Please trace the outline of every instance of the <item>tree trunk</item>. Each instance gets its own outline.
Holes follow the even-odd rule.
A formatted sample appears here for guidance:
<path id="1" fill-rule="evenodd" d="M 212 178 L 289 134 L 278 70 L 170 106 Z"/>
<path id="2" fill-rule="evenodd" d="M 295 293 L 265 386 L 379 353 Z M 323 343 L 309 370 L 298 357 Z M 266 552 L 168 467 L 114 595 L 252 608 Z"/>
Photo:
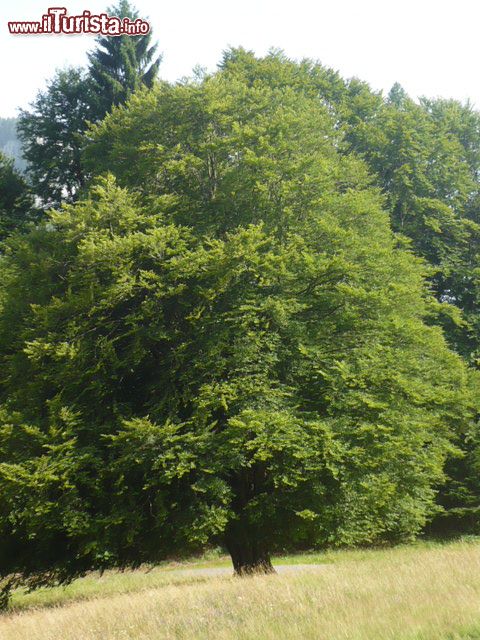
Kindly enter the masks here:
<path id="1" fill-rule="evenodd" d="M 231 528 L 226 537 L 226 546 L 231 558 L 236 576 L 242 576 L 256 574 L 269 574 L 276 573 L 271 563 L 270 555 L 268 551 L 261 543 L 256 540 L 254 536 L 249 536 L 247 531 L 237 526 Z"/>
<path id="2" fill-rule="evenodd" d="M 232 474 L 230 482 L 234 495 L 232 506 L 236 516 L 229 523 L 225 532 L 225 545 L 231 557 L 234 569 L 236 575 L 241 576 L 255 574 L 271 574 L 275 572 L 270 559 L 269 546 L 270 534 L 268 524 L 262 517 L 252 518 L 252 514 L 248 514 L 248 506 L 251 500 L 266 489 L 266 471 L 264 465 L 258 463 L 248 469 L 243 469 L 240 473 Z"/>

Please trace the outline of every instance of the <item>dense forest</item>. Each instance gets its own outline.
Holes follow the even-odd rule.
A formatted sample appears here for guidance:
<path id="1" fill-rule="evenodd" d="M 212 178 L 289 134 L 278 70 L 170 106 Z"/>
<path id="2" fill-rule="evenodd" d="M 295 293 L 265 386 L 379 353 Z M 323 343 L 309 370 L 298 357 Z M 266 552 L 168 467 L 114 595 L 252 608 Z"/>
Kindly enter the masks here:
<path id="1" fill-rule="evenodd" d="M 0 118 L 0 153 L 8 158 L 13 159 L 16 167 L 20 171 L 24 171 L 26 168 L 26 163 L 23 157 L 22 152 L 21 144 L 18 138 L 16 127 L 17 123 L 17 118 Z"/>
<path id="2" fill-rule="evenodd" d="M 271 571 L 270 556 L 273 551 L 327 546 L 393 543 L 419 536 L 480 532 L 480 435 L 478 431 L 480 340 L 480 114 L 468 104 L 443 99 L 412 100 L 398 84 L 386 96 L 310 60 L 294 62 L 277 50 L 260 58 L 242 48 L 227 50 L 214 73 L 200 72 L 182 82 L 168 83 L 157 78 L 161 60 L 151 36 L 100 38 L 85 69 L 62 69 L 17 121 L 28 169 L 24 179 L 5 157 L 0 160 L 0 493 L 0 567 L 5 602 L 13 586 L 63 583 L 93 568 L 136 566 L 220 544 L 230 553 L 236 572 Z M 137 15 L 124 0 L 118 7 L 122 15 Z"/>

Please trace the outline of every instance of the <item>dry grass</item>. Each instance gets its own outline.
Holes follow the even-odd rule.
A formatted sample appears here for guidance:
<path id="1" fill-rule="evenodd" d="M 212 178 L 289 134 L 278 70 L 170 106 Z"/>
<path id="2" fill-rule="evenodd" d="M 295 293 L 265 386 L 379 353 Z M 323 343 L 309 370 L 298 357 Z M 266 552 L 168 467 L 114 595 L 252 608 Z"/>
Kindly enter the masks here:
<path id="1" fill-rule="evenodd" d="M 107 596 L 90 593 L 88 600 L 10 613 L 0 618 L 0 640 L 150 640 L 172 639 L 199 640 L 290 640 L 439 640 L 480 639 L 480 543 L 458 543 L 441 547 L 408 547 L 378 552 L 338 555 L 336 561 L 319 568 L 272 576 L 237 579 L 226 576 L 201 576 L 197 578 L 167 570 L 157 570 L 149 574 L 130 574 L 130 587 L 123 594 L 108 589 L 109 580 L 114 581 L 114 576 L 104 578 L 103 591 Z M 86 591 L 77 586 L 79 599 Z"/>

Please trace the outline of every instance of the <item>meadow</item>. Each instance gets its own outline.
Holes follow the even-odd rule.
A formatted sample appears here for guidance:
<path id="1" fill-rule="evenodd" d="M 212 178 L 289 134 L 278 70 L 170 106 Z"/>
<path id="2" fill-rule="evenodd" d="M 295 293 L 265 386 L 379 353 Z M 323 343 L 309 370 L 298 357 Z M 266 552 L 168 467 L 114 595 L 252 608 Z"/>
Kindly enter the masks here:
<path id="1" fill-rule="evenodd" d="M 335 551 L 276 558 L 274 564 L 283 568 L 277 575 L 242 578 L 232 578 L 228 558 L 215 554 L 183 563 L 170 563 L 147 570 L 91 574 L 65 587 L 38 590 L 30 594 L 16 592 L 10 610 L 0 618 L 0 639 L 5 640 L 140 640 L 178 639 L 185 640 L 268 640 L 273 639 L 340 640 L 480 640 L 480 540 L 473 539 L 444 544 L 425 543 L 378 550 Z"/>

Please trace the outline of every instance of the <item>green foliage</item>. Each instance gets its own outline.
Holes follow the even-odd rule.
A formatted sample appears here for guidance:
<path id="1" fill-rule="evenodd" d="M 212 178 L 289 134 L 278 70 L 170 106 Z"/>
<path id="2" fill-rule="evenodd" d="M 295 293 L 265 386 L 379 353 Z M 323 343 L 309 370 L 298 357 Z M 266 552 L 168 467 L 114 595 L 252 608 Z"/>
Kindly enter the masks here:
<path id="1" fill-rule="evenodd" d="M 480 116 L 470 105 L 450 100 L 421 100 L 419 104 L 413 102 L 399 85 L 395 85 L 386 100 L 356 78 L 346 82 L 336 74 L 320 65 L 305 61 L 298 64 L 289 61 L 282 53 L 274 52 L 259 60 L 245 50 L 232 50 L 225 55 L 221 67 L 232 76 L 253 87 L 263 84 L 279 91 L 292 91 L 302 97 L 307 96 L 324 105 L 333 118 L 338 135 L 335 144 L 341 153 L 351 158 L 353 154 L 360 155 L 367 164 L 373 181 L 382 191 L 393 229 L 407 239 L 415 254 L 427 260 L 429 284 L 439 304 L 431 310 L 429 321 L 442 327 L 450 345 L 477 369 L 480 333 L 478 181 L 480 153 Z M 478 520 L 473 517 L 480 505 L 475 464 L 478 444 L 475 427 L 455 434 L 456 443 L 463 452 L 461 458 L 453 457 L 448 464 L 449 482 L 439 502 L 457 513 L 466 507 L 465 516 L 478 531 Z M 138 188 L 133 169 L 137 160 L 151 162 L 145 153 L 136 158 L 133 143 L 129 177 L 127 161 L 120 167 L 113 150 L 109 158 L 124 183 Z M 145 129 L 136 139 L 139 144 L 150 135 L 154 140 L 156 134 L 145 121 Z M 478 394 L 478 381 L 472 372 L 474 393 Z M 108 148 L 102 147 L 102 153 L 108 154 Z M 320 122 L 311 127 L 322 126 Z"/>
<path id="2" fill-rule="evenodd" d="M 425 258 L 432 267 L 430 279 L 434 293 L 439 301 L 449 303 L 450 307 L 444 306 L 438 321 L 445 329 L 451 344 L 471 362 L 475 363 L 478 347 L 478 287 L 475 275 L 477 267 L 480 228 L 477 214 L 478 192 L 478 155 L 480 144 L 478 117 L 468 105 L 463 106 L 456 102 L 423 100 L 418 104 L 412 101 L 400 87 L 395 86 L 387 100 L 370 100 L 366 111 L 363 106 L 360 115 L 355 102 L 345 101 L 347 151 L 359 153 L 365 159 L 386 196 L 393 229 L 411 239 L 415 253 Z M 462 311 L 461 317 L 450 312 L 453 304 Z"/>
<path id="3" fill-rule="evenodd" d="M 45 90 L 39 93 L 31 106 L 32 111 L 22 110 L 18 120 L 18 131 L 23 147 L 23 152 L 29 167 L 28 173 L 35 194 L 40 197 L 45 206 L 54 206 L 65 200 L 72 200 L 77 197 L 85 182 L 85 174 L 81 160 L 83 137 L 88 121 L 94 117 L 91 106 L 92 96 L 92 82 L 82 69 L 71 68 L 58 71 Z"/>
<path id="4" fill-rule="evenodd" d="M 27 223 L 34 218 L 33 203 L 30 191 L 23 178 L 14 168 L 13 160 L 8 159 L 0 153 L 0 241 L 4 240 L 6 237 L 14 231 L 25 229 Z"/>
<path id="5" fill-rule="evenodd" d="M 161 60 L 161 56 L 154 57 L 158 45 L 151 45 L 151 32 L 145 35 L 135 36 L 122 35 L 117 37 L 106 37 L 102 36 L 97 39 L 97 48 L 89 54 L 90 65 L 89 70 L 90 75 L 94 82 L 95 108 L 97 118 L 101 119 L 115 105 L 123 104 L 131 93 L 143 86 L 151 87 L 157 76 Z M 118 5 L 110 7 L 107 11 L 108 15 L 117 16 L 135 21 L 139 16 L 138 12 L 129 4 L 128 0 L 120 0 Z"/>
<path id="6" fill-rule="evenodd" d="M 386 99 L 371 90 L 367 84 L 355 79 L 344 81 L 333 71 L 307 60 L 296 64 L 277 51 L 259 60 L 250 53 L 240 49 L 227 52 L 221 66 L 233 76 L 253 86 L 262 83 L 279 90 L 291 91 L 314 99 L 326 107 L 333 119 L 338 135 L 337 148 L 344 154 L 361 156 L 367 165 L 373 181 L 382 191 L 394 231 L 407 237 L 415 253 L 425 259 L 432 268 L 428 276 L 433 292 L 439 302 L 437 322 L 444 328 L 450 344 L 472 364 L 476 363 L 480 332 L 479 323 L 478 263 L 479 257 L 478 183 L 480 155 L 480 117 L 469 104 L 463 105 L 455 101 L 422 99 L 419 104 L 410 99 L 400 85 L 395 85 Z"/>
<path id="7" fill-rule="evenodd" d="M 434 321 L 444 328 L 449 344 L 478 370 L 480 347 L 480 291 L 479 284 L 480 232 L 479 205 L 480 116 L 469 104 L 463 105 L 455 101 L 422 99 L 417 105 L 397 86 L 386 102 L 371 102 L 369 117 L 362 113 L 363 122 L 359 125 L 357 118 L 347 120 L 353 124 L 347 133 L 348 149 L 360 153 L 368 163 L 386 196 L 393 229 L 409 237 L 413 250 L 431 264 L 430 281 L 432 290 L 440 304 Z M 478 424 L 456 433 L 455 441 L 460 450 L 447 461 L 447 482 L 439 497 L 439 504 L 445 510 L 434 526 L 436 531 L 479 531 L 480 498 L 477 461 L 479 456 Z M 471 372 L 473 392 L 478 396 L 479 383 L 478 376 Z"/>
<path id="8" fill-rule="evenodd" d="M 448 349 L 440 328 L 428 326 L 438 307 L 425 285 L 426 268 L 390 230 L 388 215 L 362 161 L 343 152 L 342 136 L 328 106 L 313 95 L 275 81 L 277 69 L 290 73 L 291 66 L 276 55 L 260 63 L 257 81 L 243 76 L 244 52 L 238 52 L 240 69 L 228 57 L 217 75 L 137 94 L 93 129 L 87 161 L 92 172 L 113 171 L 121 188 L 110 175 L 96 183 L 87 198 L 49 215 L 49 221 L 27 236 L 13 238 L 1 267 L 0 362 L 3 415 L 0 442 L 0 524 L 2 576 L 12 575 L 32 586 L 66 580 L 91 568 L 133 565 L 199 549 L 212 540 L 227 546 L 237 567 L 265 560 L 271 550 L 291 545 L 354 544 L 409 538 L 419 531 L 434 508 L 435 488 L 441 480 L 452 433 L 468 428 L 474 403 L 465 363 Z"/>
<path id="9" fill-rule="evenodd" d="M 68 68 L 58 71 L 44 91 L 39 92 L 29 110 L 21 110 L 18 120 L 18 130 L 23 149 L 23 154 L 28 163 L 28 173 L 35 195 L 40 198 L 45 208 L 58 206 L 63 202 L 72 202 L 78 198 L 88 178 L 82 159 L 82 149 L 86 141 L 85 136 L 89 123 L 99 121 L 114 105 L 123 104 L 132 92 L 144 86 L 151 86 L 157 75 L 161 57 L 153 59 L 157 44 L 151 46 L 151 33 L 144 36 L 99 37 L 97 46 L 89 55 L 90 64 L 88 69 L 78 68 Z M 120 4 L 109 9 L 111 15 L 135 19 L 139 15 L 126 0 L 121 0 Z"/>

